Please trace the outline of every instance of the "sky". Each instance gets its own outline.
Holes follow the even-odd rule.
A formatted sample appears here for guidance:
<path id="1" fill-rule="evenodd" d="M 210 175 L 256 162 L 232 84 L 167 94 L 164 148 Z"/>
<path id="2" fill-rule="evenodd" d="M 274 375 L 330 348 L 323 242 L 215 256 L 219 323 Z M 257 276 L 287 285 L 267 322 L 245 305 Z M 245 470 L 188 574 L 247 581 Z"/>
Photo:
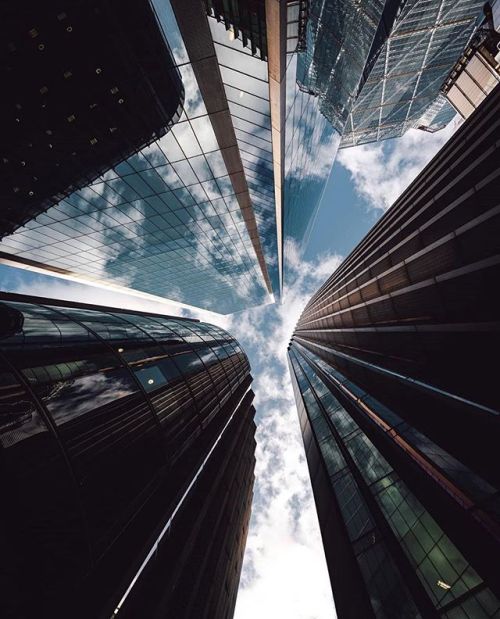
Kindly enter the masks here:
<path id="1" fill-rule="evenodd" d="M 340 151 L 330 175 L 306 250 L 290 245 L 288 254 L 290 282 L 281 305 L 268 305 L 225 316 L 200 310 L 193 312 L 162 304 L 0 265 L 0 290 L 178 315 L 189 315 L 221 326 L 237 338 L 249 357 L 254 381 L 257 432 L 256 475 L 253 509 L 236 610 L 235 619 L 274 619 L 333 619 L 335 612 L 286 360 L 286 349 L 296 323 L 304 306 L 312 295 L 452 134 L 458 125 L 453 121 L 447 128 L 434 134 L 411 130 L 401 138 Z"/>

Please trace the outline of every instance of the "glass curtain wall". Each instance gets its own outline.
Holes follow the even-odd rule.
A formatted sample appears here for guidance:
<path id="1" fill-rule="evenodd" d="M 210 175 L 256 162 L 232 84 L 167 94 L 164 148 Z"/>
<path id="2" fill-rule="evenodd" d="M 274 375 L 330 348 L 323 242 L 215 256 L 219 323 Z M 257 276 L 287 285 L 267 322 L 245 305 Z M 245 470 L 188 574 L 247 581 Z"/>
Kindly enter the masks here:
<path id="1" fill-rule="evenodd" d="M 340 132 L 329 121 L 322 112 L 320 99 L 301 87 L 301 81 L 306 62 L 304 52 L 300 51 L 302 34 L 299 30 L 299 22 L 301 3 L 292 1 L 287 8 L 287 21 L 288 27 L 286 79 L 285 133 L 283 223 L 285 244 L 284 249 L 284 276 L 285 286 L 290 284 L 287 263 L 293 251 L 303 249 L 307 245 L 312 225 L 341 140 Z M 307 49 L 311 49 L 311 32 L 313 28 L 313 19 L 310 15 L 307 24 L 306 35 Z"/>
<path id="2" fill-rule="evenodd" d="M 382 48 L 350 112 L 344 133 L 341 146 L 349 146 L 401 136 L 410 128 L 419 128 L 433 132 L 443 128 L 455 115 L 454 109 L 439 92 L 449 71 L 461 54 L 477 25 L 483 2 L 476 0 L 408 0 L 403 3 L 389 36 Z"/>
<path id="3" fill-rule="evenodd" d="M 55 273 L 61 272 L 88 281 L 109 282 L 137 290 L 223 313 L 228 313 L 270 301 L 265 284 L 239 204 L 216 139 L 169 2 L 154 1 L 153 5 L 181 76 L 185 91 L 184 110 L 179 120 L 167 134 L 111 170 L 86 187 L 73 193 L 0 243 L 4 258 L 35 263 Z M 257 77 L 253 78 L 223 67 L 228 91 L 233 88 L 232 107 L 241 116 L 235 120 L 240 139 L 244 137 L 249 144 L 245 151 L 255 199 L 261 221 L 266 223 L 267 255 L 271 257 L 273 251 L 270 199 L 265 182 L 269 171 L 267 164 L 259 161 L 260 154 L 268 152 L 267 103 L 268 92 L 264 63 L 248 56 L 248 62 Z M 247 54 L 218 45 L 218 53 L 228 56 L 228 64 L 236 57 L 247 59 Z M 254 70 L 257 63 L 261 63 L 261 71 Z M 239 92 L 245 92 L 245 103 Z"/>
<path id="4" fill-rule="evenodd" d="M 274 292 L 279 290 L 279 281 L 277 261 L 277 245 L 274 191 L 274 175 L 272 161 L 272 143 L 267 60 L 257 48 L 253 53 L 250 44 L 246 46 L 237 38 L 231 28 L 227 29 L 224 23 L 210 17 L 209 23 L 233 124 L 263 249 Z"/>

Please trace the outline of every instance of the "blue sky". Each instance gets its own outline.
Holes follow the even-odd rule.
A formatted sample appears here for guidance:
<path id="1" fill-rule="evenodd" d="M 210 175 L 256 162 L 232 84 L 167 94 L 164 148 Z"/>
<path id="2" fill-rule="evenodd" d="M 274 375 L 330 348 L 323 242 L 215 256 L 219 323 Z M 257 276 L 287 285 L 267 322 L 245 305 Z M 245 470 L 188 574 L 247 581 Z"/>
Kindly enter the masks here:
<path id="1" fill-rule="evenodd" d="M 289 270 L 293 283 L 285 292 L 283 304 L 263 306 L 228 316 L 222 316 L 200 310 L 190 314 L 168 304 L 161 304 L 0 265 L 0 289 L 4 290 L 175 314 L 192 315 L 225 328 L 239 340 L 249 356 L 254 378 L 253 388 L 256 394 L 257 452 L 255 499 L 235 619 L 274 619 L 281 616 L 290 619 L 325 619 L 335 617 L 334 609 L 290 382 L 286 360 L 286 348 L 295 324 L 307 300 L 425 165 L 457 127 L 453 124 L 435 135 L 413 130 L 400 139 L 340 151 L 327 184 L 306 251 L 294 246 L 289 247 Z"/>

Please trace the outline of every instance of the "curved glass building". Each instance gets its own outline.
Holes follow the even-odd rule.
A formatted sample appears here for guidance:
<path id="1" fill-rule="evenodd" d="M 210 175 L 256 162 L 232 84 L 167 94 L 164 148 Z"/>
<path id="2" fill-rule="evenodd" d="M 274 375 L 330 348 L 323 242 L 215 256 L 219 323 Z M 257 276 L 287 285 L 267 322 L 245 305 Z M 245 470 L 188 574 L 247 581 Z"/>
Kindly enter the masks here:
<path id="1" fill-rule="evenodd" d="M 221 329 L 198 321 L 0 293 L 0 453 L 2 472 L 1 549 L 2 617 L 228 617 L 233 613 L 251 507 L 255 443 L 250 369 L 247 358 L 236 341 Z"/>

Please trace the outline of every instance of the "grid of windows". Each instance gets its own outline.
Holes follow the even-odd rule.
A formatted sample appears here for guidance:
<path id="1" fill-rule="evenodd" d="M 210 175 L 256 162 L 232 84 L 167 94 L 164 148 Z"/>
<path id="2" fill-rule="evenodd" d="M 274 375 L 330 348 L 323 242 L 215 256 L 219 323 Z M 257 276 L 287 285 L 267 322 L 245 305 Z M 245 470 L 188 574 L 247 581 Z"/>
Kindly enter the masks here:
<path id="1" fill-rule="evenodd" d="M 445 126 L 454 116 L 454 109 L 439 93 L 442 84 L 473 32 L 483 2 L 476 0 L 426 0 L 390 1 L 372 0 L 361 5 L 353 2 L 311 2 L 306 49 L 301 55 L 302 70 L 297 75 L 301 89 L 318 97 L 320 110 L 342 135 L 341 148 L 400 136 L 411 127 L 419 127 L 429 131 L 435 131 Z"/>
<path id="2" fill-rule="evenodd" d="M 342 147 L 402 136 L 408 128 L 418 126 L 434 132 L 445 126 L 455 115 L 454 108 L 438 93 L 449 71 L 460 55 L 473 31 L 483 3 L 476 0 L 412 0 L 404 3 L 390 35 L 383 47 L 350 113 L 342 141 Z"/>
<path id="3" fill-rule="evenodd" d="M 333 495 L 341 513 L 343 526 L 350 543 L 367 590 L 374 615 L 381 618 L 392 617 L 401 617 L 412 619 L 421 617 L 413 601 L 399 569 L 395 563 L 365 500 L 359 483 L 352 473 L 349 455 L 342 448 L 342 438 L 345 433 L 345 426 L 341 423 L 341 435 L 336 422 L 343 409 L 332 395 L 328 398 L 329 390 L 292 348 L 290 352 L 290 361 L 293 368 L 293 375 L 299 387 L 296 391 L 296 398 L 298 403 L 303 399 L 305 404 L 304 413 L 309 419 L 325 466 L 329 477 Z M 353 421 L 355 431 L 359 432 Z M 334 404 L 329 408 L 325 408 L 329 404 Z"/>
<path id="4" fill-rule="evenodd" d="M 243 216 L 202 99 L 169 2 L 154 2 L 164 34 L 170 45 L 185 88 L 184 110 L 177 124 L 164 136 L 111 170 L 85 188 L 75 192 L 1 242 L 0 250 L 24 260 L 33 260 L 55 270 L 61 269 L 89 280 L 111 281 L 134 289 L 224 313 L 232 312 L 270 300 Z M 275 229 L 272 219 L 272 195 L 268 190 L 269 167 L 259 159 L 261 155 L 268 156 L 268 88 L 266 79 L 253 78 L 222 66 L 239 140 L 244 135 L 249 143 L 246 153 L 249 181 L 269 259 L 273 256 Z M 238 58 L 254 63 L 251 70 L 262 78 L 268 64 L 228 47 L 217 44 L 218 52 L 228 65 Z M 239 95 L 239 81 L 243 79 L 246 85 L 245 103 Z M 215 26 L 225 33 L 223 25 L 212 20 Z"/>
<path id="5" fill-rule="evenodd" d="M 318 0 L 312 0 L 310 8 L 310 17 L 307 24 L 306 49 L 300 56 L 301 62 L 301 69 L 297 76 L 301 89 L 314 95 L 318 98 L 321 111 L 329 120 L 338 132 L 342 133 L 349 113 L 358 93 L 358 88 L 362 79 L 364 69 L 374 51 L 372 45 L 384 8 L 384 0 L 370 0 L 361 4 L 354 2 L 332 2 L 323 3 Z"/>
<path id="6" fill-rule="evenodd" d="M 283 220 L 285 244 L 284 251 L 284 279 L 287 280 L 287 262 L 295 246 L 306 246 L 317 209 L 340 143 L 340 134 L 332 126 L 322 113 L 318 99 L 310 94 L 300 89 L 297 82 L 304 68 L 303 54 L 296 52 L 287 56 L 286 81 L 286 107 L 284 173 L 284 213 Z M 296 5 L 291 5 L 288 12 L 288 21 L 296 19 Z"/>

